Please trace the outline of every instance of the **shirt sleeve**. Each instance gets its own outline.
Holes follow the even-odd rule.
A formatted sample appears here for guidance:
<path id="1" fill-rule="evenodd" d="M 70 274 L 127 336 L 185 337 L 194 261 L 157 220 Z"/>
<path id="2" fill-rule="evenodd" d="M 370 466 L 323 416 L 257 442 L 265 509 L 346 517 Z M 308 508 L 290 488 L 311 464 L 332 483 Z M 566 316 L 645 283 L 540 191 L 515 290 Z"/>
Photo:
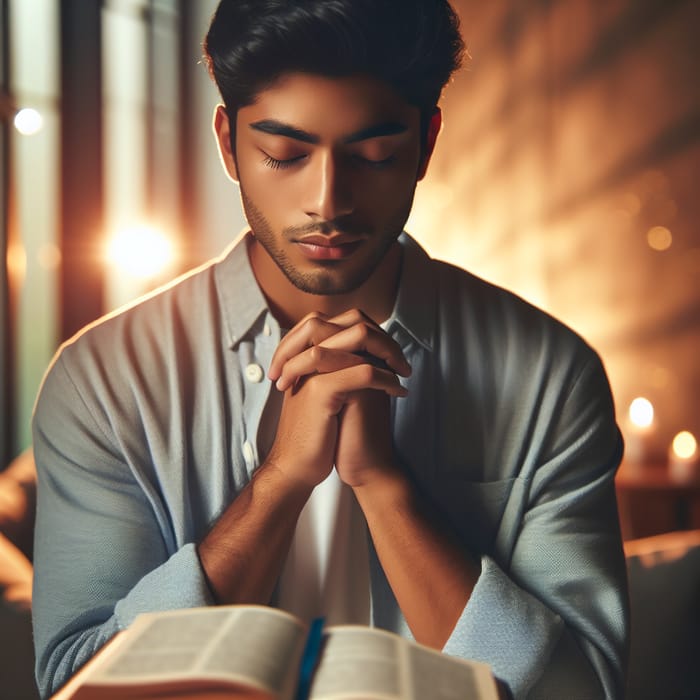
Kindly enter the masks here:
<path id="1" fill-rule="evenodd" d="M 597 356 L 584 367 L 558 411 L 544 398 L 542 412 L 552 411 L 536 422 L 542 428 L 528 449 L 531 457 L 536 448 L 539 459 L 534 469 L 515 479 L 499 529 L 493 554 L 482 558 L 482 573 L 444 651 L 453 655 L 481 660 L 491 664 L 495 675 L 507 683 L 514 697 L 618 698 L 623 695 L 628 633 L 628 616 L 626 572 L 617 511 L 614 476 L 622 454 L 622 440 L 616 426 L 608 382 Z"/>
<path id="2" fill-rule="evenodd" d="M 52 694 L 119 630 L 123 629 L 141 612 L 206 605 L 212 602 L 194 544 L 175 546 L 162 509 L 155 508 L 152 494 L 137 472 L 124 462 L 116 440 L 93 410 L 88 409 L 59 356 L 45 377 L 34 412 L 33 437 L 38 476 L 38 498 L 35 536 L 33 610 L 37 681 L 42 698 Z"/>

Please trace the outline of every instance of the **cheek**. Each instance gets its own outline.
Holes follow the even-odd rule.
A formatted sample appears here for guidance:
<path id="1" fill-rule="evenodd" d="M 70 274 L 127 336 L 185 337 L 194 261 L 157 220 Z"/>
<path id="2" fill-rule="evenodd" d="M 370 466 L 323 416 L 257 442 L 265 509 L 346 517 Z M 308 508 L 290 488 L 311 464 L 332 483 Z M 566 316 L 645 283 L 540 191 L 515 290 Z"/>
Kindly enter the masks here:
<path id="1" fill-rule="evenodd" d="M 356 204 L 366 211 L 373 211 L 377 215 L 381 214 L 385 218 L 391 218 L 404 210 L 412 201 L 415 188 L 415 180 L 412 176 L 388 177 L 360 178 L 358 188 L 355 193 L 359 195 Z"/>
<path id="2" fill-rule="evenodd" d="M 239 168 L 239 179 L 241 191 L 245 193 L 245 197 L 260 211 L 273 227 L 278 228 L 280 219 L 289 208 L 291 199 L 287 187 L 280 183 L 278 178 L 270 177 L 270 171 L 266 168 L 267 172 L 261 171 L 256 164 L 247 164 L 246 168 Z"/>

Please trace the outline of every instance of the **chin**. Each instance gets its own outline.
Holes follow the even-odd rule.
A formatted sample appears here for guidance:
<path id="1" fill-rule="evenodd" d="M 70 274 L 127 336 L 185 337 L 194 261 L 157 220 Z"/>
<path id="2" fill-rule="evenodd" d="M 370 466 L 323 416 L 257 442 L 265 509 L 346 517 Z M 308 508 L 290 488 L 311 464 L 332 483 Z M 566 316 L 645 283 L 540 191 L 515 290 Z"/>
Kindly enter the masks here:
<path id="1" fill-rule="evenodd" d="M 299 270 L 290 270 L 282 268 L 282 270 L 289 281 L 299 290 L 311 294 L 321 296 L 334 296 L 352 293 L 362 286 L 370 276 L 373 270 L 362 269 L 352 274 L 342 274 L 340 270 L 315 271 L 306 273 Z"/>

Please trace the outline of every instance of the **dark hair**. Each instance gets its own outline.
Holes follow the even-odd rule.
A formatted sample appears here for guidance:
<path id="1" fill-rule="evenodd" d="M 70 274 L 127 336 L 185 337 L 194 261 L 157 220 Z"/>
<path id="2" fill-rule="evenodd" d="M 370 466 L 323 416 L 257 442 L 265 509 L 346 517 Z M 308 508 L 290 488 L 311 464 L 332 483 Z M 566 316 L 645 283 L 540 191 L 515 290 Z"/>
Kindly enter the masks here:
<path id="1" fill-rule="evenodd" d="M 331 77 L 365 74 L 387 82 L 409 103 L 419 108 L 425 121 L 435 108 L 443 88 L 462 61 L 464 46 L 459 30 L 459 20 L 447 0 L 222 0 L 215 12 L 204 44 L 205 58 L 210 72 L 218 87 L 230 118 L 234 116 L 238 109 L 253 103 L 256 95 L 285 73 L 304 72 Z"/>

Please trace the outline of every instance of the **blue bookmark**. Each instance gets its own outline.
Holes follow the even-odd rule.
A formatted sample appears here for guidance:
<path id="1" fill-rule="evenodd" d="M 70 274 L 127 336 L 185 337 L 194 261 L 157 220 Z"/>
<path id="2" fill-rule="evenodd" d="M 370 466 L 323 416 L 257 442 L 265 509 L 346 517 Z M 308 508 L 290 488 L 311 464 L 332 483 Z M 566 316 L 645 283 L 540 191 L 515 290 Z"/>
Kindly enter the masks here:
<path id="1" fill-rule="evenodd" d="M 307 700 L 309 693 L 314 672 L 318 659 L 321 648 L 325 618 L 320 617 L 314 619 L 311 623 L 300 665 L 299 678 L 295 700 Z"/>

